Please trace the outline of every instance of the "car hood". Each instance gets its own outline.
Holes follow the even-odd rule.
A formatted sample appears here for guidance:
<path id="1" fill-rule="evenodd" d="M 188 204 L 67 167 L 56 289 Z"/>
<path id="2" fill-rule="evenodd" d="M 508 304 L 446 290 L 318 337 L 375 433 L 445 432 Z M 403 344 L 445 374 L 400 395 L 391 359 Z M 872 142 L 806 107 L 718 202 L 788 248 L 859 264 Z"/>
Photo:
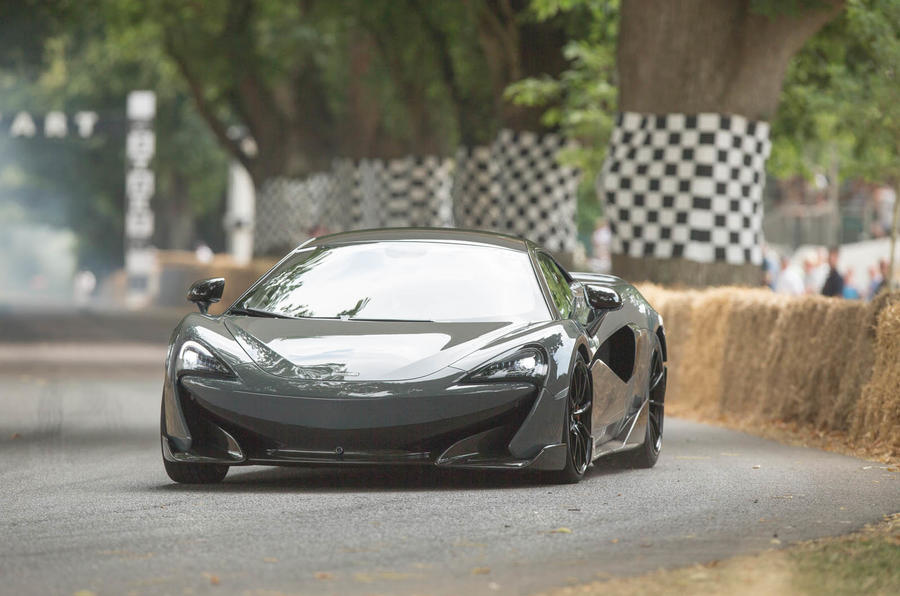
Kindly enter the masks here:
<path id="1" fill-rule="evenodd" d="M 251 359 L 265 371 L 278 376 L 303 379 L 378 381 L 394 381 L 418 378 L 432 374 L 493 341 L 527 325 L 520 322 L 451 322 L 447 323 L 266 318 L 227 316 L 225 325 Z"/>

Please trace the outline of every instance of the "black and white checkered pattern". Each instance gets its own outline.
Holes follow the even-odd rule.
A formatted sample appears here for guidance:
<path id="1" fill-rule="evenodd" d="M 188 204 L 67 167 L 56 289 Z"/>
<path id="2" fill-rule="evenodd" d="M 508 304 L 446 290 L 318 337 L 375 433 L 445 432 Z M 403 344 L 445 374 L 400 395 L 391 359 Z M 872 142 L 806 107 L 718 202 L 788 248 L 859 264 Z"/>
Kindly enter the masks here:
<path id="1" fill-rule="evenodd" d="M 573 251 L 577 242 L 575 214 L 580 173 L 574 168 L 561 165 L 557 158 L 559 150 L 575 146 L 572 142 L 556 134 L 540 135 L 534 133 L 502 130 L 491 145 L 460 150 L 457 154 L 457 169 L 453 187 L 453 199 L 456 223 L 463 227 L 488 229 L 529 238 L 555 251 Z"/>
<path id="2" fill-rule="evenodd" d="M 439 227 L 452 225 L 452 211 L 450 190 L 452 178 L 452 160 L 432 156 L 422 157 L 409 157 L 387 161 L 377 160 L 362 160 L 355 168 L 352 194 L 355 207 L 354 212 L 356 219 L 351 224 L 352 228 L 421 226 L 428 227 Z"/>
<path id="3" fill-rule="evenodd" d="M 452 225 L 452 204 L 451 193 L 453 163 L 448 158 L 431 157 L 410 157 L 393 160 L 336 160 L 330 172 L 316 174 L 303 179 L 276 178 L 266 182 L 257 198 L 254 249 L 258 253 L 277 252 L 304 241 L 315 227 L 334 232 L 360 228 L 420 226 L 438 227 Z"/>
<path id="4" fill-rule="evenodd" d="M 254 249 L 258 253 L 277 252 L 304 241 L 315 226 L 331 232 L 362 228 L 420 226 L 439 227 L 457 225 L 465 227 L 485 228 L 529 238 L 555 251 L 573 251 L 576 243 L 575 213 L 579 173 L 576 169 L 560 165 L 557 159 L 558 151 L 574 145 L 559 135 L 542 135 L 503 130 L 490 146 L 459 150 L 456 161 L 433 156 L 383 160 L 336 160 L 330 171 L 299 180 L 279 178 L 268 181 L 257 196 Z"/>
<path id="5" fill-rule="evenodd" d="M 281 251 L 294 246 L 306 239 L 313 226 L 340 217 L 342 211 L 338 201 L 342 193 L 336 192 L 336 178 L 329 173 L 320 173 L 301 179 L 280 178 L 270 179 L 261 188 L 257 196 L 254 236 L 254 252 L 264 254 L 275 251 Z"/>
<path id="6" fill-rule="evenodd" d="M 762 194 L 765 178 L 764 166 L 771 149 L 768 123 L 751 121 L 741 116 L 706 113 L 695 115 L 674 114 L 650 115 L 627 112 L 619 115 L 599 184 L 607 202 L 607 213 L 613 233 L 612 253 L 635 257 L 682 258 L 700 262 L 724 261 L 732 264 L 761 263 L 762 223 Z"/>

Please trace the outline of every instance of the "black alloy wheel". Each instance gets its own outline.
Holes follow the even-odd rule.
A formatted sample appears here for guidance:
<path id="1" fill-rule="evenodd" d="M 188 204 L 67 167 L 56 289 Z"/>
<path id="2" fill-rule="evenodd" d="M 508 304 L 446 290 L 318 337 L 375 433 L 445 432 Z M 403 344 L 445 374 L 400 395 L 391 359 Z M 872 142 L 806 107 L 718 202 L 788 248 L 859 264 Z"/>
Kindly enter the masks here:
<path id="1" fill-rule="evenodd" d="M 584 475 L 591 462 L 592 448 L 592 438 L 590 430 L 592 398 L 592 389 L 590 372 L 583 358 L 579 355 L 574 366 L 567 400 L 566 415 L 566 438 L 567 452 L 566 467 L 562 470 L 551 475 L 554 481 L 560 483 L 578 483 Z"/>
<path id="2" fill-rule="evenodd" d="M 573 468 L 579 475 L 583 475 L 590 463 L 591 449 L 590 417 L 591 399 L 591 386 L 589 372 L 587 367 L 583 360 L 579 357 L 573 371 L 573 378 L 569 393 L 568 409 L 569 454 Z"/>

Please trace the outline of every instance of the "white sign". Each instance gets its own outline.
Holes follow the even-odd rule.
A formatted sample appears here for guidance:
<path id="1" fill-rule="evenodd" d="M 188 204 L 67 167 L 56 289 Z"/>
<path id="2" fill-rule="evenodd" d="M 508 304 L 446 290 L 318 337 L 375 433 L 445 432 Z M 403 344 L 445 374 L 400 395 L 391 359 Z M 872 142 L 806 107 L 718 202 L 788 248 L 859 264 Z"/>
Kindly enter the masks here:
<path id="1" fill-rule="evenodd" d="M 39 125 L 42 117 L 33 115 L 25 111 L 17 112 L 9 125 L 8 132 L 11 137 L 35 138 L 41 131 L 45 138 L 66 138 L 69 133 L 70 125 L 76 129 L 78 135 L 82 138 L 88 138 L 92 136 L 98 119 L 98 113 L 91 111 L 80 111 L 74 114 L 71 119 L 64 113 L 60 111 L 50 111 L 43 118 L 43 126 Z M 0 114 L 0 122 L 4 118 Z"/>
<path id="2" fill-rule="evenodd" d="M 56 137 L 63 138 L 67 135 L 68 129 L 66 114 L 56 111 L 48 113 L 45 118 L 44 125 L 44 136 L 48 138 Z"/>
<path id="3" fill-rule="evenodd" d="M 146 167 L 154 156 L 155 150 L 155 135 L 153 130 L 142 129 L 128 131 L 126 142 L 126 154 L 128 159 L 137 167 Z"/>
<path id="4" fill-rule="evenodd" d="M 149 240 L 152 236 L 154 228 L 154 217 L 153 212 L 148 209 L 139 209 L 141 210 L 130 209 L 126 215 L 125 224 L 125 232 L 127 237 L 134 239 Z"/>
<path id="5" fill-rule="evenodd" d="M 136 91 L 129 93 L 127 100 L 127 115 L 130 120 L 137 120 L 141 121 L 154 119 L 156 111 L 156 99 L 154 91 Z"/>
<path id="6" fill-rule="evenodd" d="M 31 116 L 26 112 L 19 112 L 15 117 L 10 128 L 10 135 L 14 137 L 22 136 L 29 137 L 35 136 L 36 132 L 36 126 Z"/>
<path id="7" fill-rule="evenodd" d="M 144 168 L 136 168 L 129 171 L 126 175 L 126 194 L 130 206 L 137 208 L 148 208 L 150 200 L 155 192 L 155 176 L 151 170 Z"/>
<path id="8" fill-rule="evenodd" d="M 155 268 L 155 251 L 150 244 L 154 231 L 154 215 L 150 205 L 155 189 L 155 178 L 150 166 L 155 153 L 155 135 L 152 125 L 156 109 L 156 99 L 153 91 L 136 91 L 129 94 L 127 101 L 127 113 L 129 120 L 129 129 L 126 139 L 126 158 L 128 165 L 125 188 L 126 196 L 125 234 L 126 250 L 126 271 L 128 278 L 129 304 L 136 307 L 143 306 L 150 298 L 150 277 Z"/>
<path id="9" fill-rule="evenodd" d="M 79 136 L 83 138 L 87 138 L 91 136 L 93 132 L 93 129 L 98 119 L 98 115 L 94 112 L 88 111 L 82 111 L 75 114 L 74 118 L 78 131 Z"/>

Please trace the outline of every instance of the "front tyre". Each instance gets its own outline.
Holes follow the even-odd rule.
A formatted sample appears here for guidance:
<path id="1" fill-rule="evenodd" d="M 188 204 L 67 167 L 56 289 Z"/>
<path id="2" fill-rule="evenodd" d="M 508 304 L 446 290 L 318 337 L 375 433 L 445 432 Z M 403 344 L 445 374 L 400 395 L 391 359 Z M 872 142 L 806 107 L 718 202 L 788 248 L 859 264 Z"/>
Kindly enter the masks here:
<path id="1" fill-rule="evenodd" d="M 184 462 L 177 462 L 169 461 L 163 456 L 163 461 L 166 472 L 170 479 L 178 483 L 189 484 L 213 484 L 221 482 L 227 474 L 229 466 L 225 464 L 203 464 Z M 164 405 L 162 405 L 160 422 L 161 434 L 166 433 Z"/>
<path id="2" fill-rule="evenodd" d="M 583 477 L 591 462 L 592 448 L 592 440 L 590 429 L 592 398 L 592 390 L 589 370 L 582 356 L 578 354 L 573 370 L 566 410 L 566 444 L 567 448 L 566 467 L 562 470 L 551 474 L 551 480 L 556 483 L 565 484 L 571 484 L 578 483 Z"/>
<path id="3" fill-rule="evenodd" d="M 173 462 L 163 459 L 165 469 L 170 479 L 178 483 L 189 484 L 213 484 L 221 482 L 227 474 L 229 466 L 222 464 L 203 464 L 180 462 Z"/>
<path id="4" fill-rule="evenodd" d="M 664 418 L 664 406 L 667 372 L 662 360 L 661 352 L 657 348 L 652 355 L 648 387 L 648 420 L 643 444 L 635 450 L 630 463 L 634 468 L 651 468 L 656 464 L 661 450 Z"/>

